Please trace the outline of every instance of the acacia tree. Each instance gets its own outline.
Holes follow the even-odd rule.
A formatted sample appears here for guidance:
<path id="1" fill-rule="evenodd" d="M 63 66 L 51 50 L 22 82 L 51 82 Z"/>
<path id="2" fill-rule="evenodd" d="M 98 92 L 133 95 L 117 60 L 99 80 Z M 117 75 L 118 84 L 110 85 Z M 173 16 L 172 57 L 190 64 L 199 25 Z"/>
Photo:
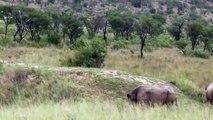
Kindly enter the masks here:
<path id="1" fill-rule="evenodd" d="M 190 38 L 192 47 L 192 50 L 195 50 L 195 48 L 198 43 L 198 38 L 200 34 L 201 36 L 203 29 L 203 25 L 198 21 L 192 21 L 194 22 L 189 22 L 187 25 L 187 30 L 186 28 L 187 34 Z"/>
<path id="2" fill-rule="evenodd" d="M 62 12 L 64 11 L 60 11 L 60 10 L 59 6 L 55 5 L 54 6 L 50 6 L 45 9 L 45 13 L 49 15 L 48 16 L 51 18 L 52 24 L 51 26 L 53 27 L 51 28 L 55 30 L 53 31 L 60 32 L 61 18 Z"/>
<path id="3" fill-rule="evenodd" d="M 109 12 L 108 17 L 109 25 L 110 23 L 111 27 L 114 31 L 115 39 L 117 39 L 120 34 L 123 38 L 124 34 L 126 36 L 126 40 L 130 39 L 129 38 L 130 33 L 132 28 L 133 28 L 134 21 L 134 17 L 132 13 L 130 11 L 121 9 L 122 10 L 114 10 Z"/>
<path id="4" fill-rule="evenodd" d="M 18 41 L 20 42 L 22 41 L 25 36 L 26 38 L 27 32 L 28 34 L 27 23 L 28 23 L 30 19 L 27 15 L 26 12 L 32 11 L 32 9 L 24 7 L 14 7 L 13 16 L 14 21 L 17 29 L 16 30 L 16 31 L 13 36 L 13 38 L 15 41 L 18 34 L 19 36 L 19 37 Z"/>
<path id="5" fill-rule="evenodd" d="M 29 12 L 28 11 L 27 16 L 29 20 L 26 24 L 28 28 L 28 29 L 30 32 L 32 40 L 38 40 L 40 39 L 40 35 L 42 31 L 47 30 L 48 30 L 48 28 L 50 24 L 50 18 L 42 12 L 36 11 L 38 10 L 34 10 Z"/>
<path id="6" fill-rule="evenodd" d="M 204 46 L 203 51 L 208 50 L 212 55 L 213 51 L 213 26 L 207 26 L 209 27 L 205 27 L 203 31 L 201 36 L 199 36 L 199 38 L 204 44 Z"/>
<path id="7" fill-rule="evenodd" d="M 143 51 L 145 44 L 146 39 L 149 37 L 153 37 L 154 35 L 158 35 L 160 34 L 162 30 L 161 28 L 162 24 L 156 20 L 149 16 L 145 16 L 147 17 L 144 17 L 140 20 L 139 21 L 136 25 L 137 33 L 139 35 L 141 42 L 141 57 L 143 57 L 144 56 Z"/>
<path id="8" fill-rule="evenodd" d="M 174 37 L 176 41 L 179 41 L 181 38 L 182 32 L 184 27 L 184 23 L 185 23 L 187 19 L 186 16 L 174 16 L 172 20 L 171 24 L 168 28 L 168 32 Z"/>
<path id="9" fill-rule="evenodd" d="M 8 28 L 9 24 L 11 24 L 13 20 L 12 17 L 13 8 L 10 6 L 4 5 L 6 6 L 0 6 L 0 19 L 2 19 L 4 21 L 5 25 L 5 33 L 4 31 L 5 36 L 6 36 L 8 32 Z"/>
<path id="10" fill-rule="evenodd" d="M 74 44 L 75 44 L 77 38 L 81 36 L 83 32 L 83 26 L 82 24 L 75 16 L 71 15 L 67 16 L 69 15 L 65 15 L 63 16 L 61 21 L 63 26 L 63 30 L 64 34 L 66 34 L 69 38 L 71 43 Z"/>
<path id="11" fill-rule="evenodd" d="M 84 17 L 83 15 L 83 20 L 84 24 L 86 27 L 90 38 L 93 38 L 96 32 L 97 34 L 98 30 L 102 29 L 104 25 L 104 17 L 99 15 L 95 15 L 93 16 L 89 15 L 85 15 Z"/>
<path id="12" fill-rule="evenodd" d="M 130 0 L 130 1 L 134 7 L 139 8 L 141 8 L 142 0 Z"/>
<path id="13" fill-rule="evenodd" d="M 40 33 L 45 30 L 47 30 L 49 25 L 50 25 L 50 18 L 44 13 L 31 8 L 23 7 L 15 7 L 14 10 L 13 14 L 13 18 L 15 22 L 16 28 L 17 28 L 15 33 L 13 37 L 15 41 L 16 39 L 17 34 L 19 36 L 19 40 L 17 41 L 21 42 L 24 37 L 26 37 L 29 31 L 32 39 L 33 40 L 39 40 L 40 36 Z"/>

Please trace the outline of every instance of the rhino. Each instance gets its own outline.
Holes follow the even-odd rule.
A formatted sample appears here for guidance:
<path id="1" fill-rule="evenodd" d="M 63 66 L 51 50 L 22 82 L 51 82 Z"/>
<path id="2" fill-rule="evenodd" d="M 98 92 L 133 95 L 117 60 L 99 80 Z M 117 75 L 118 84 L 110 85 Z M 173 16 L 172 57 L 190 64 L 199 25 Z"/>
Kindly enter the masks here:
<path id="1" fill-rule="evenodd" d="M 136 88 L 129 94 L 127 94 L 127 97 L 130 102 L 135 103 L 143 103 L 147 105 L 154 106 L 155 104 L 162 105 L 173 105 L 173 104 L 177 105 L 177 101 L 176 94 L 173 89 L 173 88 L 169 86 L 160 85 L 155 85 L 151 86 L 140 86 Z"/>
<path id="2" fill-rule="evenodd" d="M 206 101 L 212 104 L 213 104 L 213 83 L 212 83 L 207 86 L 205 88 Z"/>

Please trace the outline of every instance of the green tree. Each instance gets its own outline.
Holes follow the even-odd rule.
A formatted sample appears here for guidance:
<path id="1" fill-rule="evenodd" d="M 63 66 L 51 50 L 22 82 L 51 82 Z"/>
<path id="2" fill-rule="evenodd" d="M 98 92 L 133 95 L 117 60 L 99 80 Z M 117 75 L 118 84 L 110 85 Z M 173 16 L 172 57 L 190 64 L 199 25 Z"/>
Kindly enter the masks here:
<path id="1" fill-rule="evenodd" d="M 183 28 L 184 30 L 184 22 L 185 24 L 188 18 L 187 16 L 173 16 L 171 19 L 171 23 L 167 29 L 170 34 L 174 37 L 176 41 L 179 41 L 181 39 Z"/>
<path id="2" fill-rule="evenodd" d="M 5 25 L 5 33 L 4 31 L 5 36 L 6 36 L 8 32 L 8 28 L 9 24 L 11 24 L 13 20 L 12 17 L 13 8 L 10 6 L 4 5 L 6 6 L 0 6 L 0 19 L 2 19 L 4 21 Z"/>
<path id="3" fill-rule="evenodd" d="M 130 11 L 121 9 L 122 10 L 120 10 L 116 9 L 118 10 L 113 10 L 109 12 L 108 19 L 109 23 L 114 31 L 115 38 L 117 39 L 120 34 L 123 38 L 124 34 L 126 36 L 126 40 L 130 39 L 129 38 L 130 33 L 132 28 L 133 28 L 134 21 L 134 17 L 132 13 Z"/>
<path id="4" fill-rule="evenodd" d="M 90 38 L 93 38 L 96 32 L 97 34 L 98 30 L 103 28 L 104 24 L 104 17 L 99 15 L 92 16 L 90 15 L 85 15 L 83 18 L 84 25 L 86 26 L 88 33 Z"/>
<path id="5" fill-rule="evenodd" d="M 144 17 L 140 20 L 139 21 L 136 25 L 137 33 L 139 35 L 141 42 L 141 57 L 143 57 L 144 56 L 143 51 L 145 44 L 146 39 L 149 37 L 151 37 L 155 35 L 159 35 L 160 34 L 162 30 L 161 28 L 162 24 L 156 20 L 149 16 L 146 16 Z"/>
<path id="6" fill-rule="evenodd" d="M 55 30 L 53 31 L 59 32 L 60 30 L 61 19 L 62 11 L 60 11 L 60 8 L 58 6 L 54 5 L 53 6 L 49 6 L 46 8 L 45 9 L 45 13 L 49 15 L 48 16 L 51 18 L 52 24 L 52 28 Z"/>
<path id="7" fill-rule="evenodd" d="M 194 22 L 189 22 L 187 25 L 187 30 L 186 28 L 187 34 L 190 38 L 192 46 L 192 50 L 195 50 L 195 48 L 198 43 L 198 39 L 199 35 L 201 35 L 203 30 L 203 26 L 202 23 L 201 23 L 198 21 L 192 21 Z"/>
<path id="8" fill-rule="evenodd" d="M 204 50 L 203 48 L 204 51 L 207 50 L 212 54 L 213 52 L 213 26 L 208 26 L 207 28 L 206 26 L 202 32 L 201 36 L 199 37 L 204 44 Z"/>
<path id="9" fill-rule="evenodd" d="M 55 0 L 48 0 L 49 3 L 54 4 L 55 2 Z"/>
<path id="10" fill-rule="evenodd" d="M 143 1 L 139 0 L 130 0 L 130 1 L 134 7 L 139 8 L 141 8 L 141 4 L 143 4 L 141 2 Z"/>
<path id="11" fill-rule="evenodd" d="M 153 17 L 152 18 L 160 22 L 161 24 L 165 24 L 166 22 L 166 18 L 163 16 L 159 14 L 155 14 L 151 16 Z"/>
<path id="12" fill-rule="evenodd" d="M 41 4 L 42 2 L 42 0 L 36 0 L 37 5 L 38 4 Z"/>
<path id="13" fill-rule="evenodd" d="M 29 21 L 27 22 L 27 26 L 30 32 L 32 40 L 38 40 L 40 39 L 40 35 L 42 31 L 47 30 L 48 30 L 48 28 L 50 24 L 51 20 L 50 19 L 45 13 L 35 10 L 32 11 L 28 12 L 27 11 L 28 18 L 29 16 Z"/>
<path id="14" fill-rule="evenodd" d="M 16 31 L 13 36 L 13 39 L 16 40 L 17 40 L 16 38 L 18 34 L 19 38 L 18 40 L 20 43 L 23 39 L 24 38 L 25 38 L 28 32 L 29 32 L 27 28 L 27 24 L 30 19 L 27 15 L 26 13 L 32 11 L 33 11 L 33 9 L 25 7 L 19 6 L 15 7 L 14 6 L 13 17 L 16 27 Z"/>
<path id="15" fill-rule="evenodd" d="M 66 34 L 69 38 L 71 43 L 74 44 L 75 44 L 77 38 L 81 36 L 83 32 L 83 26 L 81 21 L 78 21 L 80 20 L 75 17 L 76 16 L 71 15 L 67 16 L 69 15 L 64 15 L 66 16 L 63 16 L 61 21 L 63 25 L 63 30 L 64 34 Z"/>
<path id="16" fill-rule="evenodd" d="M 178 23 L 180 22 L 174 22 L 170 27 L 169 25 L 168 32 L 176 39 L 174 40 L 179 41 L 181 38 L 182 31 L 184 24 L 184 22 Z"/>

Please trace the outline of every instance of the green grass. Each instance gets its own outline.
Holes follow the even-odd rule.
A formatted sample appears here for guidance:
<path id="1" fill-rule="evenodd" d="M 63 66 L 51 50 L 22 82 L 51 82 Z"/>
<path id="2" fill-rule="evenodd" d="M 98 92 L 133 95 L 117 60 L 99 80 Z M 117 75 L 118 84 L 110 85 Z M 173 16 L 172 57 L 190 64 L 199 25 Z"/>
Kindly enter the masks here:
<path id="1" fill-rule="evenodd" d="M 0 59 L 11 61 L 7 56 L 12 55 L 11 62 L 23 62 L 31 64 L 39 64 L 47 66 L 36 70 L 28 69 L 29 71 L 33 71 L 33 75 L 37 76 L 41 79 L 42 83 L 38 85 L 34 85 L 34 82 L 28 83 L 24 86 L 20 83 L 15 84 L 7 77 L 6 82 L 1 82 L 0 86 L 2 107 L 0 107 L 0 119 L 13 120 L 32 119 L 55 120 L 79 120 L 89 119 L 94 120 L 105 119 L 118 120 L 122 119 L 130 120 L 135 119 L 156 120 L 157 117 L 160 120 L 186 120 L 190 119 L 197 120 L 210 120 L 212 117 L 212 111 L 211 107 L 203 103 L 204 99 L 204 86 L 212 81 L 213 70 L 209 67 L 213 65 L 213 59 L 203 59 L 187 57 L 182 56 L 182 52 L 177 49 L 171 48 L 162 48 L 154 49 L 150 52 L 145 52 L 145 58 L 141 59 L 139 56 L 139 45 L 128 45 L 128 49 L 124 49 L 114 50 L 108 49 L 108 54 L 105 63 L 105 69 L 112 69 L 124 71 L 127 73 L 135 75 L 149 76 L 153 78 L 158 78 L 166 81 L 171 82 L 181 90 L 178 94 L 178 107 L 174 107 L 168 108 L 164 106 L 160 107 L 149 108 L 142 106 L 133 106 L 129 105 L 126 99 L 126 94 L 130 92 L 133 88 L 139 85 L 140 83 L 105 77 L 96 74 L 99 69 L 76 68 L 69 72 L 53 72 L 46 70 L 55 66 L 59 66 L 62 60 L 66 57 L 68 53 L 72 54 L 72 50 L 48 47 L 44 48 L 20 47 L 9 48 L 4 46 L 0 48 Z M 22 68 L 15 66 L 4 66 L 0 66 L 0 77 L 5 75 L 14 76 L 14 69 L 22 70 Z"/>
<path id="2" fill-rule="evenodd" d="M 130 50 L 125 49 L 123 49 L 116 51 L 109 50 L 108 55 L 106 61 L 106 68 L 109 69 L 113 69 L 125 71 L 132 74 L 140 75 L 144 76 L 148 76 L 161 79 L 170 82 L 174 83 L 183 93 L 192 99 L 202 102 L 204 99 L 204 89 L 207 84 L 211 82 L 213 82 L 212 78 L 213 72 L 211 67 L 209 66 L 213 66 L 213 59 L 211 58 L 206 60 L 204 59 L 195 58 L 187 57 L 182 56 L 182 52 L 178 50 L 173 48 L 171 49 L 169 48 L 157 49 L 152 52 L 145 52 L 145 58 L 143 59 L 140 58 L 139 55 L 140 54 L 138 50 L 139 46 L 130 46 Z M 134 50 L 134 54 L 130 51 L 131 50 Z"/>
<path id="3" fill-rule="evenodd" d="M 36 69 L 11 68 L 4 71 L 0 76 L 1 80 L 0 89 L 1 92 L 0 97 L 0 104 L 4 105 L 8 105 L 18 103 L 40 103 L 41 101 L 45 102 L 49 101 L 56 102 L 60 102 L 61 100 L 65 100 L 70 99 L 76 101 L 86 99 L 91 99 L 95 97 L 102 99 L 109 99 L 113 100 L 120 99 L 126 100 L 126 94 L 131 91 L 134 87 L 140 84 L 136 82 L 131 82 L 119 79 L 115 79 L 107 77 L 103 77 L 92 72 L 83 72 L 79 71 L 65 72 L 52 72 L 45 69 L 35 70 Z"/>
<path id="4" fill-rule="evenodd" d="M 89 120 L 87 119 L 94 120 L 137 120 L 141 119 L 148 120 L 201 120 L 210 120 L 213 116 L 213 111 L 210 106 L 204 106 L 196 104 L 189 103 L 185 101 L 177 107 L 171 107 L 167 108 L 166 106 L 162 107 L 158 107 L 150 108 L 143 106 L 134 106 L 130 105 L 126 102 L 122 101 L 114 101 L 114 102 L 106 100 L 100 101 L 96 99 L 92 101 L 70 102 L 51 103 L 51 102 L 48 103 L 25 106 L 16 105 L 8 107 L 2 107 L 0 110 L 0 119 L 11 120 L 24 120 L 22 119 L 31 120 Z"/>

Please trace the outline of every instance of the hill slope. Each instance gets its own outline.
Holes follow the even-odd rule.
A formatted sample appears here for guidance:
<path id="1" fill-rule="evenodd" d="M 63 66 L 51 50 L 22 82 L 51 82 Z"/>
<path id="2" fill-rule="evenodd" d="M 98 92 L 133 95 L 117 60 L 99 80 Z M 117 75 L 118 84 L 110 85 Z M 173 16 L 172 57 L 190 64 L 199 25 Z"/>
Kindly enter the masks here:
<path id="1" fill-rule="evenodd" d="M 52 1 L 55 3 L 53 4 L 45 0 L 41 0 L 41 2 L 34 1 L 28 0 L 24 2 L 18 1 L 20 0 L 16 0 L 14 1 L 13 2 L 13 4 L 18 5 L 25 5 L 38 9 L 44 9 L 48 7 L 53 6 L 60 9 L 65 8 L 70 8 L 80 13 L 81 14 L 85 12 L 91 12 L 97 14 L 101 11 L 103 11 L 117 7 L 121 6 L 126 7 L 131 10 L 131 11 L 140 13 L 141 12 L 149 12 L 153 13 L 157 12 L 164 15 L 164 16 L 175 15 L 179 15 L 186 14 L 194 16 L 202 16 L 205 20 L 210 21 L 212 22 L 213 18 L 213 2 L 210 0 L 169 0 L 171 1 L 163 0 L 117 0 L 113 1 L 105 0 L 83 0 L 77 1 L 73 0 L 69 0 L 66 2 L 60 0 L 58 1 Z M 2 4 L 12 4 L 12 2 L 12 1 L 8 0 L 0 0 L 1 5 Z"/>

